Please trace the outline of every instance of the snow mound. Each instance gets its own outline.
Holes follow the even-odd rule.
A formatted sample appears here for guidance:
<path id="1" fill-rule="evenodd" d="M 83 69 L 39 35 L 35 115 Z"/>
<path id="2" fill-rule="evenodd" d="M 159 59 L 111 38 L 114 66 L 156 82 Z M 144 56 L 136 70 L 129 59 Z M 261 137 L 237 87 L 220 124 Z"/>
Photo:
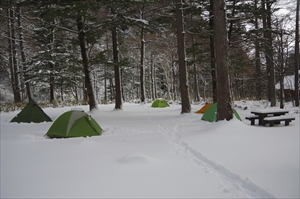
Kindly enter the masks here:
<path id="1" fill-rule="evenodd" d="M 134 153 L 127 155 L 121 158 L 120 158 L 118 162 L 122 164 L 153 164 L 157 163 L 157 162 L 156 158 L 153 157 L 142 153 Z"/>

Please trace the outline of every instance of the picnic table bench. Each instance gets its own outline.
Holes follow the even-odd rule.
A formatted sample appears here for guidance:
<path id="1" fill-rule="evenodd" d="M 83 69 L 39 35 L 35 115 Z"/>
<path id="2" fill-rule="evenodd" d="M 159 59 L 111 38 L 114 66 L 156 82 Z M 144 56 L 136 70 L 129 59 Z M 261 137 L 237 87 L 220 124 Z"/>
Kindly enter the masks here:
<path id="1" fill-rule="evenodd" d="M 283 109 L 263 109 L 261 110 L 255 110 L 250 112 L 254 115 L 246 116 L 245 119 L 251 120 L 251 125 L 253 125 L 255 124 L 255 120 L 258 120 L 259 125 L 265 126 L 266 124 L 270 124 L 270 126 L 274 126 L 274 124 L 280 124 L 281 121 L 285 121 L 285 125 L 287 126 L 292 120 L 296 120 L 295 119 L 294 117 L 286 116 L 284 115 L 290 111 Z"/>
<path id="2" fill-rule="evenodd" d="M 258 115 L 249 115 L 251 116 L 246 116 L 245 119 L 247 119 L 251 121 L 251 125 L 254 125 L 255 123 L 256 118 L 258 121 L 259 117 Z"/>
<path id="3" fill-rule="evenodd" d="M 267 124 L 269 124 L 270 127 L 274 126 L 274 123 L 280 124 L 281 121 L 284 121 L 285 122 L 285 126 L 288 126 L 291 121 L 296 119 L 294 118 L 296 117 L 286 116 L 276 116 L 272 117 L 268 117 L 264 118 L 263 123 L 262 125 L 265 126 Z"/>

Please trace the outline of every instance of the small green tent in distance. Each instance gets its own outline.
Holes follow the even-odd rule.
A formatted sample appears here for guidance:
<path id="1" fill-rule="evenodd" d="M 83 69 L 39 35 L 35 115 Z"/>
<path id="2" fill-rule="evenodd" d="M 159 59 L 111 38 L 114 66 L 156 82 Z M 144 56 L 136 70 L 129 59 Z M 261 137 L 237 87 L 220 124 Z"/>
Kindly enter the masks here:
<path id="1" fill-rule="evenodd" d="M 215 103 L 211 105 L 206 111 L 203 115 L 201 119 L 207 121 L 212 122 L 216 121 L 217 109 L 217 103 Z M 234 114 L 237 119 L 241 121 L 242 121 L 239 115 L 236 111 L 237 110 L 233 109 Z"/>
<path id="2" fill-rule="evenodd" d="M 169 107 L 169 105 L 166 101 L 161 99 L 159 99 L 155 100 L 152 104 L 151 107 L 156 108 L 160 108 Z"/>
<path id="3" fill-rule="evenodd" d="M 47 122 L 51 122 L 52 120 L 38 105 L 34 100 L 30 100 L 28 104 L 21 110 L 21 112 L 16 115 L 10 122 L 25 123 L 32 123 L 30 122 L 36 123 Z"/>
<path id="4" fill-rule="evenodd" d="M 98 136 L 102 134 L 102 129 L 98 124 L 91 116 L 86 113 L 82 111 L 75 110 L 71 110 L 71 111 L 66 112 L 59 116 L 52 125 L 49 129 L 45 136 L 51 138 L 62 138 L 81 137 L 94 136 Z"/>

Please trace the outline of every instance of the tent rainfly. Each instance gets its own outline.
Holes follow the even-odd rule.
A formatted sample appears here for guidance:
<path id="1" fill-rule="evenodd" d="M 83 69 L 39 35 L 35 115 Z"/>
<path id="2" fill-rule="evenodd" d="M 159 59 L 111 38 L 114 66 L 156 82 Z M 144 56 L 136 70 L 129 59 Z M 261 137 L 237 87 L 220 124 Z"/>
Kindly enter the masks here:
<path id="1" fill-rule="evenodd" d="M 59 116 L 52 125 L 49 129 L 45 136 L 51 138 L 64 138 L 79 137 L 98 136 L 102 134 L 102 129 L 98 124 L 91 116 L 84 112 L 76 110 L 73 110 L 66 112 Z"/>
<path id="2" fill-rule="evenodd" d="M 52 122 L 52 120 L 41 108 L 34 100 L 30 100 L 26 106 L 21 110 L 21 112 L 16 115 L 10 122 L 25 123 L 31 123 L 31 122 L 35 123 L 48 122 Z"/>
<path id="3" fill-rule="evenodd" d="M 152 104 L 151 107 L 156 108 L 160 108 L 169 107 L 169 104 L 164 100 L 159 99 L 155 100 Z"/>
<path id="4" fill-rule="evenodd" d="M 210 103 L 206 103 L 202 108 L 195 112 L 197 114 L 204 114 L 207 110 L 212 104 Z"/>

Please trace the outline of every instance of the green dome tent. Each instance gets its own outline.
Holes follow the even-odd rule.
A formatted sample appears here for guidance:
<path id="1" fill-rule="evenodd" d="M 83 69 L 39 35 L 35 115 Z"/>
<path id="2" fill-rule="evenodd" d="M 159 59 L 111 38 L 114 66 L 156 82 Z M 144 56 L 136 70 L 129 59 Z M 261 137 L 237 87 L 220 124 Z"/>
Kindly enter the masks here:
<path id="1" fill-rule="evenodd" d="M 215 103 L 211 105 L 206 111 L 203 115 L 201 119 L 207 121 L 212 122 L 216 121 L 217 109 L 217 103 Z M 235 116 L 238 120 L 242 121 L 239 115 L 236 111 L 237 110 L 233 109 L 233 112 Z"/>
<path id="2" fill-rule="evenodd" d="M 46 122 L 50 122 L 52 121 L 50 117 L 38 106 L 34 100 L 30 100 L 28 104 L 21 110 L 21 112 L 16 115 L 10 122 L 27 123 L 32 123 L 30 122 L 37 123 Z"/>
<path id="3" fill-rule="evenodd" d="M 89 115 L 81 111 L 76 110 L 73 110 L 66 112 L 59 116 L 52 125 L 49 129 L 45 136 L 49 137 L 50 138 L 62 138 L 81 137 L 94 136 L 98 136 L 102 134 L 102 129 L 94 119 Z"/>
<path id="4" fill-rule="evenodd" d="M 169 104 L 164 100 L 159 99 L 155 100 L 152 104 L 151 107 L 158 108 L 169 107 Z"/>

